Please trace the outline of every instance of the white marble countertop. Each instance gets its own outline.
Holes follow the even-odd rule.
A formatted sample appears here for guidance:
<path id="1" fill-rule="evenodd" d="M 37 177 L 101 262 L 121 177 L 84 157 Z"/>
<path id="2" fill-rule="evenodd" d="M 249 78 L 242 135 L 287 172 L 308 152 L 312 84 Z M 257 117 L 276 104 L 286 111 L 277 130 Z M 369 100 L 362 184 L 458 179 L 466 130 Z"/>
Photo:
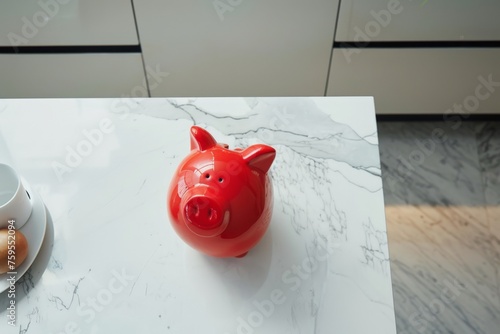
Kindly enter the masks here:
<path id="1" fill-rule="evenodd" d="M 6 292 L 0 294 L 0 333 L 296 333 L 396 333 L 376 126 L 373 99 L 368 97 L 318 97 L 314 98 L 222 98 L 168 99 L 0 100 L 0 162 L 10 162 L 41 196 L 50 214 L 44 244 L 32 268 L 18 281 L 16 297 L 16 327 L 7 325 L 6 310 L 10 300 Z M 183 243 L 171 228 L 166 211 L 166 191 L 175 167 L 189 151 L 189 128 L 194 123 L 208 129 L 216 139 L 233 147 L 262 142 L 276 147 L 277 156 L 271 170 L 274 187 L 274 211 L 270 228 L 261 242 L 243 259 L 220 259 L 204 256 Z M 93 143 L 86 139 L 94 133 Z"/>

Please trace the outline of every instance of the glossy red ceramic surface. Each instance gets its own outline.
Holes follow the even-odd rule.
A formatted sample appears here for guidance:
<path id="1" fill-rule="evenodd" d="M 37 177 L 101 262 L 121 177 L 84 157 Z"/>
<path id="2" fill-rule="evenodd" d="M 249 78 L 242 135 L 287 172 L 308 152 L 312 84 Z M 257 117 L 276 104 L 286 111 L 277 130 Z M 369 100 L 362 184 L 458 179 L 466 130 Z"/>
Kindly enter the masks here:
<path id="1" fill-rule="evenodd" d="M 172 225 L 179 236 L 192 247 L 206 254 L 217 257 L 242 257 L 261 240 L 269 225 L 272 213 L 273 196 L 271 180 L 268 173 L 276 153 L 273 147 L 259 144 L 243 149 L 230 150 L 227 145 L 219 143 L 205 130 L 194 125 L 191 129 L 191 152 L 179 165 L 170 184 L 167 201 L 168 211 Z"/>

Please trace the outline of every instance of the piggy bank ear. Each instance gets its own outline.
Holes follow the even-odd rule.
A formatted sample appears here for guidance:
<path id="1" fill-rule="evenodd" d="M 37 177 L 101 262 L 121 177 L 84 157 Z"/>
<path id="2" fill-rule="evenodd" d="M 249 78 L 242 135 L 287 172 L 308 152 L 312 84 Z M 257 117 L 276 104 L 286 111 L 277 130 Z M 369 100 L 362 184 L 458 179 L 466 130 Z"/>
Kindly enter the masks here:
<path id="1" fill-rule="evenodd" d="M 265 173 L 269 170 L 275 157 L 276 153 L 275 149 L 267 145 L 257 144 L 258 145 L 253 145 L 241 152 L 244 160 L 251 167 L 259 170 Z"/>
<path id="2" fill-rule="evenodd" d="M 191 150 L 196 149 L 202 151 L 204 151 L 213 147 L 217 144 L 216 140 L 211 136 L 211 134 L 204 129 L 200 127 L 196 126 L 192 126 L 190 131 L 191 135 Z"/>

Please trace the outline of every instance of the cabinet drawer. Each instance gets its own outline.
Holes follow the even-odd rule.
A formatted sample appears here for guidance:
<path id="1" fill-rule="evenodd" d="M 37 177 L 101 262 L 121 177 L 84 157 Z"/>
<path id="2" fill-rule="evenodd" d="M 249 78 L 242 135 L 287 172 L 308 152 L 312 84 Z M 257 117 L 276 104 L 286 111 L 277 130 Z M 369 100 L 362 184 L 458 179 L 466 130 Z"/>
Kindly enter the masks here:
<path id="1" fill-rule="evenodd" d="M 416 114 L 443 114 L 454 108 L 455 104 L 463 106 L 465 113 L 500 113 L 500 49 L 335 49 L 333 54 L 327 95 L 345 95 L 350 96 L 365 95 L 374 96 L 377 114 L 395 114 L 399 113 Z"/>
<path id="2" fill-rule="evenodd" d="M 473 41 L 500 40 L 500 0 L 486 0 L 466 1 L 446 0 L 432 1 L 420 0 L 416 1 L 404 0 L 342 0 L 337 28 L 336 41 L 353 41 L 357 40 L 384 41 Z"/>
<path id="3" fill-rule="evenodd" d="M 79 45 L 137 45 L 138 41 L 131 0 L 25 0 L 21 1 L 0 1 L 0 46 L 30 46 Z"/>
<path id="4" fill-rule="evenodd" d="M 0 98 L 55 97 L 118 97 L 125 95 L 147 96 L 144 79 L 145 77 L 140 54 L 23 54 L 19 55 L 13 54 L 0 54 L 0 65 L 2 72 L 0 79 Z"/>
<path id="5" fill-rule="evenodd" d="M 134 0 L 140 39 L 146 65 L 153 67 L 159 66 L 172 74 L 150 93 L 155 97 L 168 96 L 278 96 L 301 95 L 324 95 L 332 46 L 338 0 L 287 0 L 267 1 L 263 0 L 247 1 L 145 0 Z"/>

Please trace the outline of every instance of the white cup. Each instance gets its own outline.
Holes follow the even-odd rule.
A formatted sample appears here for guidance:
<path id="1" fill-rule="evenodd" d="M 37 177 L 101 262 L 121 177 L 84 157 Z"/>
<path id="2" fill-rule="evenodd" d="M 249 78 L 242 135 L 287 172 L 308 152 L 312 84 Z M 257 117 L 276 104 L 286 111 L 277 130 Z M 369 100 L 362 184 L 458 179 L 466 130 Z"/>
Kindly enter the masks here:
<path id="1" fill-rule="evenodd" d="M 33 205 L 33 200 L 32 195 L 27 192 L 22 182 L 20 177 L 13 168 L 8 165 L 0 163 L 0 229 L 7 228 L 11 219 L 15 221 L 14 225 L 18 230 L 27 222 L 31 214 Z"/>

